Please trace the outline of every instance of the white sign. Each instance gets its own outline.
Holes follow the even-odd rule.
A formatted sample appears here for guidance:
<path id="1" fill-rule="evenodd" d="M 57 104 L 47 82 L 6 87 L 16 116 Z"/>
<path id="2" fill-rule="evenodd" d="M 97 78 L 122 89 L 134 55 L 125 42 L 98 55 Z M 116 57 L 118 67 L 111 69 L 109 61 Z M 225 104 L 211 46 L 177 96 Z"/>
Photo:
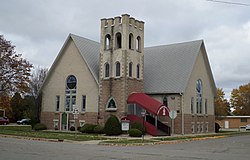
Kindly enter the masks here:
<path id="1" fill-rule="evenodd" d="M 79 114 L 79 111 L 77 107 L 75 105 L 73 108 L 73 112 L 71 113 L 75 114 Z"/>
<path id="2" fill-rule="evenodd" d="M 169 113 L 169 117 L 172 119 L 175 119 L 177 116 L 177 112 L 175 110 L 171 110 Z"/>
<path id="3" fill-rule="evenodd" d="M 122 128 L 122 131 L 128 131 L 129 129 L 129 121 L 127 120 L 122 120 L 121 124 Z"/>
<path id="4" fill-rule="evenodd" d="M 78 114 L 74 114 L 74 119 L 78 119 Z"/>

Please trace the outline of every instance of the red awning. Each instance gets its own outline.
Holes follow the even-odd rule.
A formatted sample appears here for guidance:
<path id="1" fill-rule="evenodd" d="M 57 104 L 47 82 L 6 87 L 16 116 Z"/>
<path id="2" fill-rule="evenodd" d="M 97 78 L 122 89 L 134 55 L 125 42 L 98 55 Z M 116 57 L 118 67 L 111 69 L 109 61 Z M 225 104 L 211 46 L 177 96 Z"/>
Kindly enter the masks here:
<path id="1" fill-rule="evenodd" d="M 130 94 L 127 101 L 128 101 L 128 104 L 137 104 L 139 105 L 147 111 L 155 115 L 169 116 L 169 111 L 168 107 L 164 106 L 164 104 L 163 104 L 151 97 L 143 93 L 133 93 L 131 94 Z"/>

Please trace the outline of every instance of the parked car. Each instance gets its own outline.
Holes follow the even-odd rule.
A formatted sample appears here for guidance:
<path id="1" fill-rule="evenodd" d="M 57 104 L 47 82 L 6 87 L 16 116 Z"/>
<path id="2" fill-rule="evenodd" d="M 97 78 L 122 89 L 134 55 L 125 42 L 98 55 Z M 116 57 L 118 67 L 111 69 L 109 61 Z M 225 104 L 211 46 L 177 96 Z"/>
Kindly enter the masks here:
<path id="1" fill-rule="evenodd" d="M 250 130 L 250 124 L 247 124 L 246 126 L 246 130 Z"/>
<path id="2" fill-rule="evenodd" d="M 0 125 L 5 125 L 9 124 L 9 119 L 6 117 L 0 117 Z"/>
<path id="3" fill-rule="evenodd" d="M 18 121 L 17 120 L 17 124 L 28 125 L 30 123 L 30 119 L 22 119 Z"/>

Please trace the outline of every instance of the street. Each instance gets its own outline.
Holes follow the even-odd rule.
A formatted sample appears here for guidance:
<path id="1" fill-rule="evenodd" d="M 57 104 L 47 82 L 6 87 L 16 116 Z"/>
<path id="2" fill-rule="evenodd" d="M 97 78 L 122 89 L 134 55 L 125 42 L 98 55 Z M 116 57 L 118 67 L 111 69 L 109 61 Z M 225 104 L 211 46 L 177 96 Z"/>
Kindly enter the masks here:
<path id="1" fill-rule="evenodd" d="M 245 136 L 238 136 L 225 138 L 202 140 L 185 142 L 174 144 L 135 146 L 126 147 L 122 146 L 106 146 L 93 144 L 89 144 L 77 142 L 78 143 L 60 142 L 51 142 L 31 140 L 8 138 L 0 137 L 0 160 L 18 160 L 22 159 L 29 160 L 64 160 L 68 159 L 79 160 L 140 160 L 192 160 L 196 159 L 203 160 L 247 160 L 250 156 L 250 135 Z"/>

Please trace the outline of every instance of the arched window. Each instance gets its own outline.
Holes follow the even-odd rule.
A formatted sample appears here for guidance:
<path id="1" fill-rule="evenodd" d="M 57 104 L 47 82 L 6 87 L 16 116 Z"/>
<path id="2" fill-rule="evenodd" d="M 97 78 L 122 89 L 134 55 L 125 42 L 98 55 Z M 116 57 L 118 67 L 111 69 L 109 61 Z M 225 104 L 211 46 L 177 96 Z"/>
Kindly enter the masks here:
<path id="1" fill-rule="evenodd" d="M 116 77 L 119 77 L 120 75 L 120 62 L 116 62 Z"/>
<path id="2" fill-rule="evenodd" d="M 117 107 L 116 108 L 116 103 L 113 97 L 111 97 L 108 101 L 106 108 L 106 110 L 111 111 L 116 111 Z"/>
<path id="3" fill-rule="evenodd" d="M 129 36 L 129 49 L 134 49 L 134 38 L 132 33 L 130 33 Z"/>
<path id="4" fill-rule="evenodd" d="M 164 96 L 163 99 L 163 103 L 167 108 L 168 106 L 168 101 L 167 96 Z"/>
<path id="5" fill-rule="evenodd" d="M 110 76 L 109 73 L 110 67 L 109 63 L 106 63 L 105 66 L 105 78 L 109 77 Z"/>
<path id="6" fill-rule="evenodd" d="M 203 88 L 202 87 L 202 83 L 201 79 L 200 79 L 196 81 L 196 113 L 198 114 L 202 114 L 202 92 Z"/>
<path id="7" fill-rule="evenodd" d="M 136 39 L 136 50 L 139 52 L 141 52 L 141 39 L 139 35 Z"/>
<path id="8" fill-rule="evenodd" d="M 129 77 L 132 77 L 132 62 L 130 62 L 129 65 Z"/>
<path id="9" fill-rule="evenodd" d="M 140 66 L 141 65 L 137 64 L 137 79 L 141 78 L 140 77 Z"/>
<path id="10" fill-rule="evenodd" d="M 110 43 L 111 45 L 110 41 L 111 43 L 111 37 L 108 33 L 105 37 L 105 50 L 109 50 L 111 48 Z"/>
<path id="11" fill-rule="evenodd" d="M 66 82 L 65 101 L 65 111 L 73 111 L 73 107 L 76 103 L 76 95 L 77 81 L 76 77 L 73 75 L 71 75 L 67 77 Z"/>
<path id="12" fill-rule="evenodd" d="M 117 49 L 122 48 L 122 37 L 121 33 L 117 32 L 119 33 L 116 33 L 116 47 Z"/>

